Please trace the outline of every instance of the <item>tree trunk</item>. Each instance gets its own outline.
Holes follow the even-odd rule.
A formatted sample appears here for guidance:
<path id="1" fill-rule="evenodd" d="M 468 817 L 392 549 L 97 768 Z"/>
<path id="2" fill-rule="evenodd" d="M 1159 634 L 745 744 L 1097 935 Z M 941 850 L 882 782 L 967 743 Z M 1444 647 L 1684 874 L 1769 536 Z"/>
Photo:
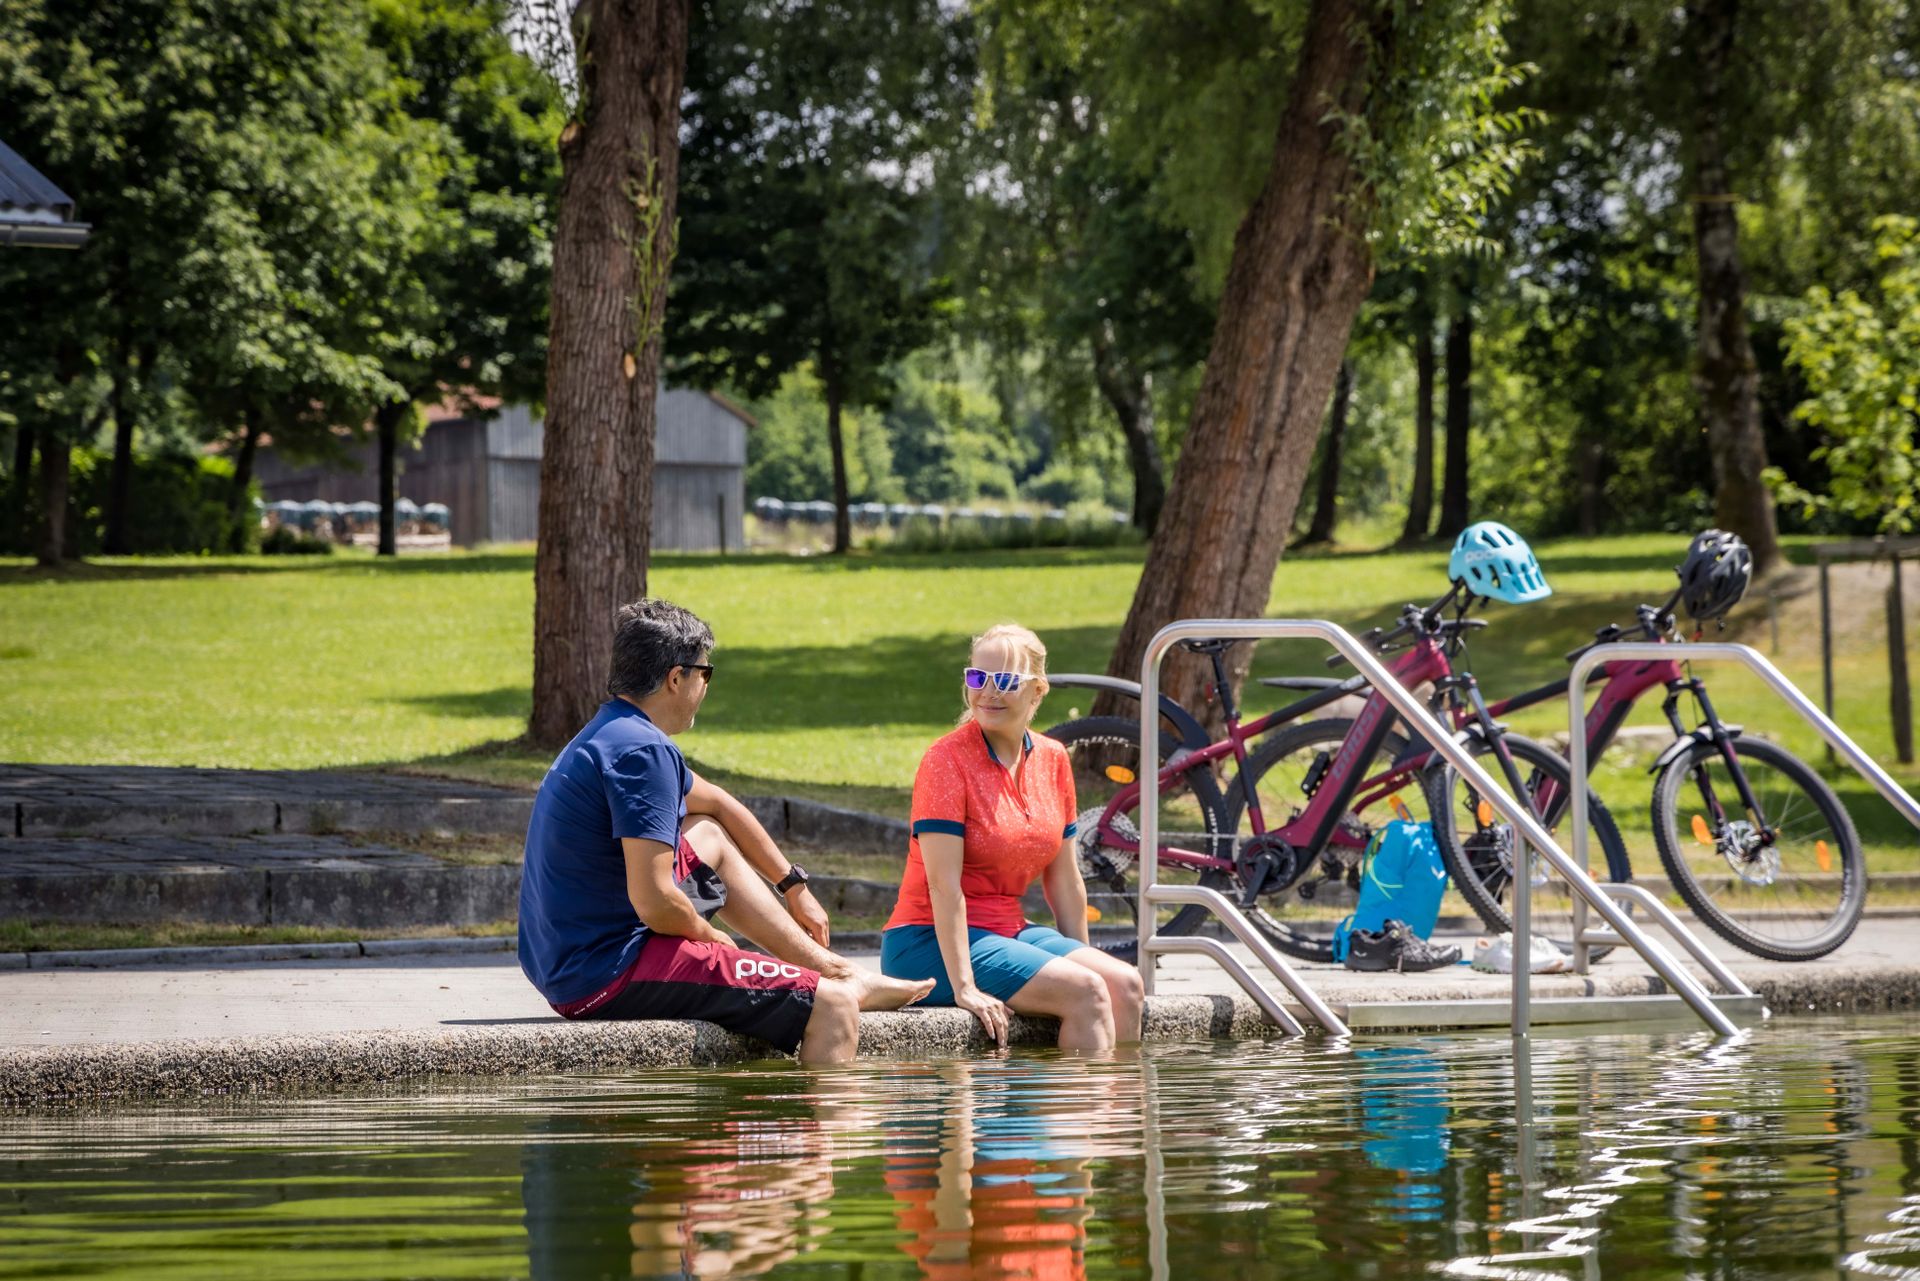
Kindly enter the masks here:
<path id="1" fill-rule="evenodd" d="M 1314 0 L 1264 188 L 1237 233 L 1211 349 L 1170 494 L 1108 669 L 1115 676 L 1137 679 L 1148 643 L 1159 628 L 1180 617 L 1261 617 L 1354 318 L 1371 286 L 1373 266 L 1356 218 L 1365 217 L 1367 189 L 1340 142 L 1337 117 L 1365 109 L 1368 51 L 1356 33 L 1379 10 L 1358 0 Z M 1174 654 L 1166 662 L 1163 690 L 1194 707 L 1210 681 L 1210 666 L 1197 655 Z M 1236 681 L 1245 675 L 1248 650 L 1235 649 L 1231 673 Z M 1099 706 L 1120 708 L 1110 695 Z"/>
<path id="2" fill-rule="evenodd" d="M 1155 438 L 1150 376 L 1135 373 L 1125 367 L 1109 343 L 1096 340 L 1091 347 L 1096 384 L 1118 420 L 1127 449 L 1134 486 L 1132 524 L 1151 539 L 1165 503 L 1165 467 Z"/>
<path id="3" fill-rule="evenodd" d="M 1457 311 L 1449 323 L 1446 340 L 1445 460 L 1441 504 L 1437 535 L 1451 540 L 1469 524 L 1468 482 L 1473 327 L 1471 282 L 1463 285 L 1458 298 Z"/>
<path id="4" fill-rule="evenodd" d="M 1711 457 L 1715 494 L 1714 523 L 1747 541 L 1759 575 L 1778 561 L 1779 549 L 1772 498 L 1762 475 L 1768 463 L 1758 398 L 1759 375 L 1744 314 L 1744 281 L 1738 251 L 1736 199 L 1728 187 L 1723 89 L 1732 58 L 1739 0 L 1696 0 L 1687 9 L 1687 28 L 1696 78 L 1693 221 L 1696 240 L 1698 310 L 1695 379 Z"/>
<path id="5" fill-rule="evenodd" d="M 111 376 L 110 411 L 115 424 L 114 443 L 103 550 L 108 555 L 127 555 L 130 550 L 129 526 L 135 421 L 130 405 L 129 384 L 132 376 L 130 347 L 123 341 L 115 352 Z"/>
<path id="6" fill-rule="evenodd" d="M 1338 370 L 1318 482 L 1314 515 L 1303 542 L 1308 544 L 1330 542 L 1333 538 L 1336 522 L 1343 443 L 1349 410 L 1353 377 L 1352 360 L 1343 360 Z"/>
<path id="7" fill-rule="evenodd" d="M 378 502 L 380 507 L 377 556 L 396 556 L 397 450 L 399 423 L 411 409 L 411 402 L 397 401 L 381 406 L 376 414 L 379 456 Z"/>
<path id="8" fill-rule="evenodd" d="M 834 532 L 832 552 L 837 555 L 846 554 L 851 547 L 850 499 L 842 419 L 844 395 L 836 378 L 830 372 L 823 385 L 827 408 L 827 419 L 830 449 L 834 511 Z"/>
<path id="9" fill-rule="evenodd" d="M 232 550 L 236 552 L 244 550 L 247 542 L 239 523 L 245 506 L 251 482 L 253 467 L 262 430 L 262 415 L 257 408 L 250 406 L 244 411 L 241 443 L 235 458 L 235 466 L 228 497 L 228 511 L 233 521 Z"/>
<path id="10" fill-rule="evenodd" d="M 1581 536 L 1592 537 L 1600 532 L 1603 499 L 1604 471 L 1606 454 L 1602 438 L 1590 437 L 1576 441 L 1577 517 Z"/>
<path id="11" fill-rule="evenodd" d="M 1409 545 L 1427 540 L 1432 526 L 1434 447 L 1435 352 L 1433 338 L 1433 317 L 1422 307 L 1415 312 L 1414 352 L 1416 368 L 1415 426 L 1415 463 L 1406 521 L 1400 542 Z"/>
<path id="12" fill-rule="evenodd" d="M 17 428 L 14 444 L 14 468 L 11 480 L 13 493 L 12 516 L 12 528 L 8 530 L 9 540 L 17 540 L 15 546 L 24 551 L 30 543 L 29 517 L 33 460 L 35 448 L 35 430 L 28 424 L 22 421 Z"/>
<path id="13" fill-rule="evenodd" d="M 40 448 L 40 492 L 42 519 L 36 554 L 38 564 L 48 567 L 57 566 L 66 556 L 66 532 L 71 456 L 70 447 L 51 432 Z"/>
<path id="14" fill-rule="evenodd" d="M 573 15 L 581 112 L 561 133 L 562 182 L 554 242 L 545 435 L 542 456 L 535 580 L 533 705 L 528 737 L 541 746 L 563 743 L 591 716 L 603 696 L 616 611 L 645 593 L 652 518 L 652 482 L 662 326 L 674 243 L 681 97 L 685 75 L 690 0 L 583 0 Z"/>

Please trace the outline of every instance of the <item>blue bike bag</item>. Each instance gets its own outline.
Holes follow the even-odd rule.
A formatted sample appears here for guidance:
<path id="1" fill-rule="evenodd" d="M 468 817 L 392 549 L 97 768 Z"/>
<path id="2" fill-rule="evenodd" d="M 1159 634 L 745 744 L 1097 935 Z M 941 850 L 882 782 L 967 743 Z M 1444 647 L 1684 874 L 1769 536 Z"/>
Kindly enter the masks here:
<path id="1" fill-rule="evenodd" d="M 1345 961 L 1350 934 L 1359 928 L 1377 932 L 1389 918 L 1404 921 L 1419 937 L 1428 938 L 1436 926 L 1448 878 L 1444 863 L 1430 824 L 1391 820 L 1376 831 L 1365 852 L 1361 885 L 1355 911 L 1337 925 L 1333 939 L 1334 960 Z"/>

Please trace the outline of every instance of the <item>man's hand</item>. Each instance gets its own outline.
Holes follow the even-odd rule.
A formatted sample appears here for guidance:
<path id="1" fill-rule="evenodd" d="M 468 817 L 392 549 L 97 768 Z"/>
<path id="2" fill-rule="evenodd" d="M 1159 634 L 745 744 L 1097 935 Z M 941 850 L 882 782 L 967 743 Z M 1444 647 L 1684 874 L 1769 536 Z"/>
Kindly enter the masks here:
<path id="1" fill-rule="evenodd" d="M 830 946 L 830 934 L 828 916 L 807 885 L 803 884 L 794 887 L 784 896 L 790 913 L 802 930 L 820 946 L 824 948 Z"/>

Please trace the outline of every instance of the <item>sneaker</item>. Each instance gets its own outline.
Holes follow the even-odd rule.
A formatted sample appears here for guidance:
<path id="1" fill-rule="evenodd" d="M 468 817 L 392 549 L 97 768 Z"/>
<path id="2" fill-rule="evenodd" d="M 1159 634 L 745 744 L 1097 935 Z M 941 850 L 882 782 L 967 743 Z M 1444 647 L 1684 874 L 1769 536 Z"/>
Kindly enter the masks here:
<path id="1" fill-rule="evenodd" d="M 1513 972 L 1512 934 L 1503 933 L 1492 939 L 1483 937 L 1477 940 L 1471 966 L 1474 970 L 1489 973 L 1509 974 Z M 1535 935 L 1530 940 L 1530 973 L 1560 973 L 1571 969 L 1571 959 L 1550 939 Z"/>
<path id="2" fill-rule="evenodd" d="M 1416 972 L 1436 969 L 1458 963 L 1461 958 L 1459 948 L 1449 945 L 1435 945 L 1415 934 L 1407 924 L 1397 920 L 1387 920 L 1379 931 L 1355 930 L 1349 937 L 1345 967 L 1351 970 L 1373 972 Z"/>

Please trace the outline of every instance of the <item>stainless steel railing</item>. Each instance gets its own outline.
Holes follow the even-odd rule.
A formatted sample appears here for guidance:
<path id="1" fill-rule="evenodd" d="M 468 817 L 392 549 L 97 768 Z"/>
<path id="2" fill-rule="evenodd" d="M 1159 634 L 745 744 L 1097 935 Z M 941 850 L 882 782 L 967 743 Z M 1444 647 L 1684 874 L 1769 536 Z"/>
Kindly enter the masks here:
<path id="1" fill-rule="evenodd" d="M 1642 931 L 1587 872 L 1583 860 L 1567 856 L 1524 804 L 1511 797 L 1413 693 L 1400 684 L 1370 650 L 1340 626 L 1325 620 L 1219 620 L 1179 620 L 1156 632 L 1143 656 L 1140 705 L 1142 751 L 1139 880 L 1139 961 L 1146 992 L 1155 990 L 1155 956 L 1175 952 L 1210 954 L 1271 1016 L 1279 1003 L 1259 980 L 1227 950 L 1193 948 L 1189 940 L 1160 938 L 1155 932 L 1158 905 L 1165 903 L 1202 903 L 1210 908 L 1330 1034 L 1347 1035 L 1347 1027 L 1229 899 L 1213 890 L 1156 884 L 1160 830 L 1158 769 L 1146 763 L 1159 761 L 1161 667 L 1167 652 L 1184 639 L 1315 639 L 1325 642 L 1345 657 L 1420 736 L 1477 788 L 1488 803 L 1574 887 L 1576 900 L 1590 904 L 1627 944 L 1635 948 L 1714 1031 L 1729 1035 L 1737 1030 L 1698 980 Z M 1515 957 L 1513 995 L 1516 1035 L 1524 1035 L 1529 1017 L 1528 968 L 1522 930 L 1528 927 L 1527 872 L 1518 867 L 1515 877 Z M 1584 806 L 1583 774 L 1575 767 L 1575 804 Z M 1576 809 L 1576 839 L 1584 839 L 1583 809 Z"/>
<path id="2" fill-rule="evenodd" d="M 1572 858 L 1584 867 L 1588 842 L 1587 809 L 1589 760 L 1585 731 L 1585 691 L 1597 667 L 1614 661 L 1733 661 L 1750 668 L 1914 826 L 1920 829 L 1920 804 L 1761 653 L 1743 644 L 1712 642 L 1677 645 L 1646 641 L 1601 644 L 1585 652 L 1572 666 L 1569 691 L 1569 758 L 1572 770 Z M 1608 894 L 1638 903 L 1698 958 L 1727 990 L 1749 995 L 1748 990 L 1680 922 L 1677 916 L 1644 889 L 1629 885 L 1601 885 Z M 1589 931 L 1585 902 L 1576 896 L 1574 916 L 1575 967 L 1584 974 L 1591 945 L 1616 942 L 1612 936 Z M 1516 952 L 1521 945 L 1516 911 Z M 1516 877 L 1517 886 L 1527 878 Z"/>

